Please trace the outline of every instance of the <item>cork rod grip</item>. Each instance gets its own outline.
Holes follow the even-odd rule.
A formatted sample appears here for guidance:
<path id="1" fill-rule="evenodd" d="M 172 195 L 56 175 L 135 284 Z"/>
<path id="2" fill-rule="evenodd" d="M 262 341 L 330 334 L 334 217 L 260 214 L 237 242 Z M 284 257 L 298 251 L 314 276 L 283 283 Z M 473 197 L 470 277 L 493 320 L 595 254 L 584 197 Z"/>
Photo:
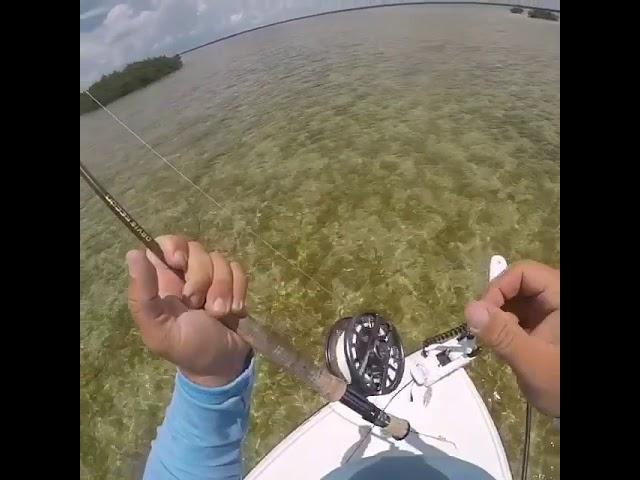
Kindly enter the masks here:
<path id="1" fill-rule="evenodd" d="M 327 369 L 313 365 L 310 361 L 299 354 L 283 339 L 265 328 L 248 315 L 239 319 L 236 328 L 236 333 L 252 346 L 254 350 L 299 379 L 318 393 L 329 402 L 339 401 L 345 393 L 347 385 L 344 381 L 329 373 Z"/>

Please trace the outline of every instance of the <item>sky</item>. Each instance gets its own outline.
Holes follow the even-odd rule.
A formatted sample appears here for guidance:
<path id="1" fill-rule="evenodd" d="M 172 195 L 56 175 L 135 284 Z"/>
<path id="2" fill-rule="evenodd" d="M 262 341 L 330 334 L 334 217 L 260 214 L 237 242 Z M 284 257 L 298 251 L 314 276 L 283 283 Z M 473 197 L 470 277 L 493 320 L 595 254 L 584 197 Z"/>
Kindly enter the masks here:
<path id="1" fill-rule="evenodd" d="M 381 3 L 402 3 L 401 1 L 363 0 L 128 0 L 80 0 L 80 84 L 82 90 L 105 74 L 120 68 L 130 62 L 157 55 L 171 55 L 216 39 L 225 35 L 280 20 L 325 11 Z M 559 9 L 559 0 L 532 0 L 526 3 Z"/>
<path id="2" fill-rule="evenodd" d="M 275 21 L 323 11 L 370 3 L 365 1 L 329 0 L 130 0 L 125 3 L 121 0 L 80 0 L 80 84 L 90 84 L 101 76 L 136 60 L 164 54 L 174 54 L 189 48 L 208 42 L 225 35 Z"/>

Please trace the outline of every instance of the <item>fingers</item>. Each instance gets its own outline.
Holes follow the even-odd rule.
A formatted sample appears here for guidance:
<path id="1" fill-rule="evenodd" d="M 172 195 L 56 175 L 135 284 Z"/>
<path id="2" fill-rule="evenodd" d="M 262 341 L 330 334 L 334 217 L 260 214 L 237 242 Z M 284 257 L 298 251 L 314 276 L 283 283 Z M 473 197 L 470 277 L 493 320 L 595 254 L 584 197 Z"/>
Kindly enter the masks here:
<path id="1" fill-rule="evenodd" d="M 560 310 L 557 310 L 548 315 L 545 319 L 545 321 L 536 326 L 530 333 L 531 335 L 539 338 L 548 343 L 559 346 L 560 344 Z"/>
<path id="2" fill-rule="evenodd" d="M 247 278 L 240 265 L 234 262 L 230 264 L 221 253 L 208 253 L 200 243 L 187 240 L 184 236 L 166 235 L 156 238 L 169 266 L 175 269 L 185 271 L 184 284 L 167 269 L 160 259 L 147 250 L 147 265 L 155 267 L 155 295 L 164 298 L 170 295 L 179 297 L 189 308 L 196 309 L 203 308 L 214 317 L 221 318 L 231 313 L 244 313 L 247 287 Z"/>
<path id="3" fill-rule="evenodd" d="M 188 239 L 181 235 L 164 235 L 157 238 L 156 239 L 164 254 L 166 260 L 170 267 L 183 271 L 187 271 L 189 252 Z"/>
<path id="4" fill-rule="evenodd" d="M 188 243 L 188 265 L 185 277 L 186 282 L 183 291 L 183 295 L 187 304 L 190 308 L 202 308 L 205 302 L 208 290 L 212 282 L 213 276 L 213 268 L 209 255 L 200 243 L 192 241 Z"/>
<path id="5" fill-rule="evenodd" d="M 517 317 L 511 313 L 503 311 L 499 308 L 485 301 L 477 301 L 468 305 L 465 311 L 465 315 L 470 331 L 477 336 L 481 343 L 489 347 L 513 369 L 526 395 L 535 406 L 546 413 L 559 412 L 559 346 L 553 345 L 534 335 L 529 335 L 521 328 Z"/>
<path id="6" fill-rule="evenodd" d="M 231 313 L 236 314 L 240 314 L 244 313 L 246 295 L 248 280 L 241 266 L 236 262 L 229 263 L 221 253 L 215 252 L 209 253 L 213 270 L 213 280 L 207 294 L 205 306 L 205 310 L 213 316 L 217 318 L 223 318 Z"/>
<path id="7" fill-rule="evenodd" d="M 240 314 L 244 313 L 246 302 L 246 298 L 248 283 L 248 278 L 241 266 L 241 265 L 236 262 L 231 262 L 230 266 L 233 274 L 233 294 L 232 313 L 236 314 Z"/>
<path id="8" fill-rule="evenodd" d="M 508 301 L 518 296 L 529 297 L 537 297 L 543 301 L 545 310 L 551 310 L 559 308 L 560 302 L 560 271 L 534 261 L 527 260 L 515 263 L 502 274 L 497 277 L 491 282 L 487 291 L 482 299 L 496 307 L 501 307 Z"/>
<path id="9" fill-rule="evenodd" d="M 223 255 L 217 252 L 211 252 L 210 256 L 213 267 L 213 279 L 211 287 L 207 293 L 207 302 L 204 308 L 215 317 L 220 318 L 229 314 L 231 310 L 233 298 L 233 274 L 229 264 L 225 259 Z"/>

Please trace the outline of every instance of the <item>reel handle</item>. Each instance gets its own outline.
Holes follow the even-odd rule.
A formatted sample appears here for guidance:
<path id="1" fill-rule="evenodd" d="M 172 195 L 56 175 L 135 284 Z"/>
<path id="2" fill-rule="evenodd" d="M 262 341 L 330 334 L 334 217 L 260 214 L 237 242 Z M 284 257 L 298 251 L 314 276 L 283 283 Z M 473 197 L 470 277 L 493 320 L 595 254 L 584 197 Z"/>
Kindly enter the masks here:
<path id="1" fill-rule="evenodd" d="M 395 440 L 401 440 L 407 437 L 411 430 L 410 425 L 408 421 L 394 416 L 390 414 L 386 414 L 390 417 L 390 422 L 388 426 L 383 428 L 384 431 L 392 436 Z"/>

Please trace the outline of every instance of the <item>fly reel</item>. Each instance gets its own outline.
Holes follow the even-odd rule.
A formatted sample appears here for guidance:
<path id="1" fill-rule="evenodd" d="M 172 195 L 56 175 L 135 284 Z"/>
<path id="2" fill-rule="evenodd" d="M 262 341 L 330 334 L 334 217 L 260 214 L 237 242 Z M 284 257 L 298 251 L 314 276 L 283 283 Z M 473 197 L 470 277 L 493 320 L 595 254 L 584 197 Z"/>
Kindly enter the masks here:
<path id="1" fill-rule="evenodd" d="M 405 363 L 405 356 L 400 337 L 395 327 L 388 320 L 376 313 L 364 313 L 353 317 L 348 317 L 338 320 L 332 327 L 328 335 L 325 352 L 327 366 L 331 373 L 347 382 L 351 388 L 367 396 L 384 395 L 392 392 L 398 387 L 403 375 Z"/>

